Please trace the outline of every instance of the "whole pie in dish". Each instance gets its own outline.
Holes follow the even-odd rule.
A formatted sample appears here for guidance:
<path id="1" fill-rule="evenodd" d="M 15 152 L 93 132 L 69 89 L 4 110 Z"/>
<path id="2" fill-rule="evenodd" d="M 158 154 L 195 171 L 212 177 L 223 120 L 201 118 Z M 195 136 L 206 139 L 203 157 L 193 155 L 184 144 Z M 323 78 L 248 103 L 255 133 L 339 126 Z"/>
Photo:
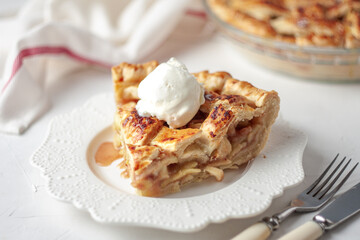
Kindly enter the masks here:
<path id="1" fill-rule="evenodd" d="M 245 32 L 259 36 L 296 44 L 300 46 L 328 46 L 335 47 L 356 48 L 360 47 L 360 0 L 320 0 L 316 1 L 312 0 L 207 0 L 211 9 L 220 19 Z"/>
<path id="2" fill-rule="evenodd" d="M 235 80 L 231 75 L 225 72 L 210 73 L 206 71 L 193 74 L 198 82 L 202 83 L 205 89 L 205 102 L 192 120 L 183 127 L 175 129 L 170 128 L 165 122 L 154 117 L 143 117 L 139 115 L 135 107 L 138 100 L 137 89 L 140 82 L 153 70 L 158 66 L 158 62 L 153 61 L 143 64 L 135 64 L 123 63 L 112 68 L 112 73 L 117 105 L 117 111 L 115 115 L 114 126 L 115 131 L 114 144 L 124 158 L 120 166 L 124 170 L 122 176 L 131 178 L 132 186 L 136 188 L 139 195 L 148 196 L 159 196 L 180 191 L 181 186 L 191 183 L 201 181 L 212 176 L 219 182 L 224 178 L 224 169 L 235 169 L 257 156 L 264 147 L 270 133 L 270 129 L 278 114 L 280 101 L 278 95 L 275 91 L 267 91 L 259 89 L 247 82 Z"/>

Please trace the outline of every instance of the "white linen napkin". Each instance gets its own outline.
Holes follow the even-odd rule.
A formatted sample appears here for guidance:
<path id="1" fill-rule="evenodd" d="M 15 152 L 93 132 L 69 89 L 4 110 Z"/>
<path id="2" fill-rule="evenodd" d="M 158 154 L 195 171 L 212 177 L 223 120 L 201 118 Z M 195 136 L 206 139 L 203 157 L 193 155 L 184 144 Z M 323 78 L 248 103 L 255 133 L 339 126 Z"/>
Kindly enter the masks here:
<path id="1" fill-rule="evenodd" d="M 47 82 L 87 64 L 109 68 L 114 65 L 124 61 L 129 61 L 133 62 L 145 56 L 160 45 L 174 29 L 187 7 L 189 0 L 135 0 L 129 1 L 107 0 L 33 0 L 28 2 L 14 18 L 0 19 L 0 32 L 7 33 L 0 45 L 0 53 L 7 56 L 3 75 L 0 81 L 0 132 L 19 134 L 26 130 L 33 121 L 46 111 L 49 105 L 45 86 Z M 60 60 L 55 64 L 51 64 L 50 60 L 56 58 Z M 15 43 L 8 54 L 9 42 Z"/>

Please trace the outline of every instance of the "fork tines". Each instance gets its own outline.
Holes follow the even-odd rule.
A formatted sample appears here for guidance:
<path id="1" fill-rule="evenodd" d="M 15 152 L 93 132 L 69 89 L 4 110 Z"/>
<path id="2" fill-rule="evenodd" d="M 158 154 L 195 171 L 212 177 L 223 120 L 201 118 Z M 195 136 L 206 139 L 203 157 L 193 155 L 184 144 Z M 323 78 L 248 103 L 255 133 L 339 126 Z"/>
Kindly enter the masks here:
<path id="1" fill-rule="evenodd" d="M 348 172 L 341 182 L 337 184 L 331 192 L 327 195 L 328 191 L 333 187 L 339 178 L 343 173 L 347 167 L 350 163 L 352 159 L 350 159 L 346 162 L 345 166 L 342 167 L 338 173 L 339 169 L 346 159 L 346 157 L 343 158 L 340 162 L 334 169 L 320 185 L 320 183 L 332 166 L 333 166 L 339 155 L 339 152 L 329 165 L 317 180 L 307 189 L 306 190 L 306 194 L 309 194 L 316 198 L 321 199 L 326 195 L 326 199 L 331 197 L 337 192 L 350 176 L 358 165 L 358 163 L 356 163 L 352 169 Z"/>

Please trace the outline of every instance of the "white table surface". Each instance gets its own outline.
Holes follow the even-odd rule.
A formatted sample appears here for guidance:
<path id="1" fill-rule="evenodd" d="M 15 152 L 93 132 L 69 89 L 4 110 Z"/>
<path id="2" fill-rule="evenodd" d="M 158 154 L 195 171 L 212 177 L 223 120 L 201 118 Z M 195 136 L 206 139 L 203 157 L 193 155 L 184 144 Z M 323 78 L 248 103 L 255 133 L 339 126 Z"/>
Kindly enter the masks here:
<path id="1" fill-rule="evenodd" d="M 308 143 L 304 153 L 303 162 L 305 177 L 304 182 L 295 187 L 286 190 L 283 195 L 275 199 L 267 211 L 257 216 L 247 219 L 236 219 L 217 224 L 211 224 L 201 231 L 193 233 L 181 233 L 147 228 L 102 224 L 94 221 L 87 212 L 79 210 L 70 204 L 56 200 L 48 194 L 39 170 L 30 165 L 29 160 L 30 156 L 43 141 L 47 131 L 49 121 L 56 115 L 69 112 L 76 107 L 82 106 L 85 101 L 95 94 L 112 91 L 111 72 L 97 69 L 86 69 L 72 74 L 49 86 L 51 94 L 52 108 L 21 136 L 0 134 L 0 239 L 52 239 L 56 240 L 75 239 L 185 239 L 229 239 L 248 226 L 265 216 L 269 216 L 279 211 L 287 205 L 293 197 L 313 181 L 338 152 L 343 156 L 352 157 L 355 161 L 360 161 L 360 83 L 334 84 L 297 79 L 263 69 L 250 62 L 231 48 L 227 42 L 217 35 L 207 39 L 192 39 L 186 35 L 174 35 L 159 49 L 143 61 L 154 59 L 164 61 L 173 56 L 186 64 L 191 72 L 207 69 L 211 71 L 228 71 L 236 78 L 252 82 L 256 86 L 268 90 L 275 89 L 281 97 L 281 117 L 289 122 L 291 126 L 308 134 Z M 325 235 L 322 239 L 359 239 L 360 215 L 357 215 L 344 224 Z M 280 229 L 272 235 L 271 239 L 275 239 L 310 219 L 315 213 L 293 215 L 282 224 Z M 360 181 L 360 167 L 344 186 L 342 191 Z"/>

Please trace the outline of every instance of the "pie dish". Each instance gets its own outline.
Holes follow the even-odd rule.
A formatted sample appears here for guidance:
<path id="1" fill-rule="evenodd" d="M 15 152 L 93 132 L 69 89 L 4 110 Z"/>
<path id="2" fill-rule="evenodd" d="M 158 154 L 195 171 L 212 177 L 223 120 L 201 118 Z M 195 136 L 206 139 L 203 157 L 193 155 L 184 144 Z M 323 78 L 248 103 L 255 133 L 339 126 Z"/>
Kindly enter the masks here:
<path id="1" fill-rule="evenodd" d="M 269 135 L 271 127 L 278 115 L 280 99 L 275 91 L 267 91 L 259 89 L 247 82 L 235 80 L 231 75 L 225 72 L 210 73 L 205 71 L 194 74 L 198 82 L 202 83 L 205 89 L 205 101 L 196 115 L 186 126 L 178 129 L 171 129 L 165 122 L 153 117 L 141 117 L 137 112 L 135 106 L 138 99 L 137 94 L 137 88 L 140 82 L 153 70 L 158 66 L 158 62 L 152 61 L 144 64 L 135 64 L 123 63 L 112 68 L 115 96 L 118 107 L 115 115 L 114 126 L 115 131 L 114 146 L 119 149 L 124 160 L 120 165 L 124 169 L 123 176 L 130 177 L 132 186 L 136 188 L 139 195 L 148 196 L 159 196 L 180 191 L 181 187 L 188 184 L 201 181 L 213 175 L 218 182 L 224 178 L 224 169 L 234 169 L 256 157 L 264 147 Z"/>
<path id="2" fill-rule="evenodd" d="M 314 1 L 308 0 L 304 1 L 290 0 L 281 1 L 277 0 L 208 0 L 209 4 L 214 13 L 221 19 L 235 27 L 254 35 L 278 40 L 290 43 L 294 43 L 300 46 L 326 46 L 352 48 L 356 48 L 360 47 L 360 1 L 354 0 L 324 0 Z"/>
<path id="3" fill-rule="evenodd" d="M 230 43 L 229 47 L 234 48 L 247 60 L 254 61 L 257 65 L 292 76 L 314 80 L 318 80 L 330 82 L 347 82 L 360 80 L 360 67 L 359 26 L 358 22 L 359 10 L 359 1 L 336 1 L 332 0 L 312 1 L 297 1 L 293 0 L 279 1 L 245 0 L 240 1 L 204 0 L 205 9 L 210 19 Z M 235 19 L 241 17 L 241 23 L 235 23 Z M 233 4 L 234 9 L 230 8 Z"/>

